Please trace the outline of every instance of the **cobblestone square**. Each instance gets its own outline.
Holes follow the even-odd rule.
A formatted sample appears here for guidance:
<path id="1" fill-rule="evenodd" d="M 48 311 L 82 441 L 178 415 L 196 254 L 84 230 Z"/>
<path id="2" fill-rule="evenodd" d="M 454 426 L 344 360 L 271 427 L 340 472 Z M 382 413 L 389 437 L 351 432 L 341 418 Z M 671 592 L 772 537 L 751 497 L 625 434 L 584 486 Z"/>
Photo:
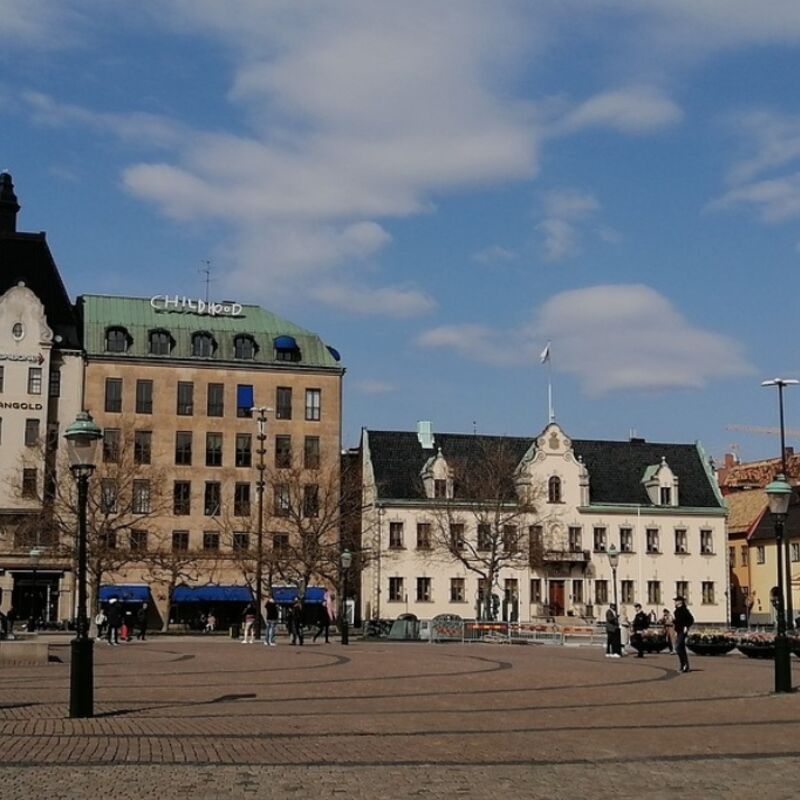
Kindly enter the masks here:
<path id="1" fill-rule="evenodd" d="M 772 695 L 773 663 L 738 656 L 693 659 L 691 673 L 679 675 L 673 655 L 607 659 L 600 648 L 572 647 L 361 642 L 268 647 L 214 637 L 160 637 L 118 646 L 96 645 L 95 719 L 68 719 L 69 647 L 66 638 L 52 637 L 51 652 L 61 661 L 44 666 L 8 666 L 0 669 L 0 742 L 2 798 L 87 798 L 100 791 L 115 798 L 334 797 L 372 798 L 443 797 L 673 797 L 683 792 L 708 798 L 749 791 L 776 798 L 797 797 L 800 720 L 800 695 Z M 795 684 L 800 682 L 800 661 L 793 658 Z"/>

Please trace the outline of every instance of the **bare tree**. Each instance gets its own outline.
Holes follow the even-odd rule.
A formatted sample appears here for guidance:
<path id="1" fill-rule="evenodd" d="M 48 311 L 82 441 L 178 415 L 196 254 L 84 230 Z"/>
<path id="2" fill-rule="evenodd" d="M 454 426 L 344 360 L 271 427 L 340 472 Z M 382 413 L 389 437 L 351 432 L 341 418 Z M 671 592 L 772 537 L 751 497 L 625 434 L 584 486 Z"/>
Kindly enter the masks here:
<path id="1" fill-rule="evenodd" d="M 521 569 L 541 563 L 541 537 L 531 533 L 531 524 L 536 520 L 539 489 L 530 484 L 519 471 L 520 455 L 503 439 L 478 438 L 470 445 L 469 454 L 448 459 L 447 489 L 433 506 L 429 558 L 456 562 L 479 577 L 480 619 L 494 620 L 492 593 L 502 570 L 508 568 Z"/>

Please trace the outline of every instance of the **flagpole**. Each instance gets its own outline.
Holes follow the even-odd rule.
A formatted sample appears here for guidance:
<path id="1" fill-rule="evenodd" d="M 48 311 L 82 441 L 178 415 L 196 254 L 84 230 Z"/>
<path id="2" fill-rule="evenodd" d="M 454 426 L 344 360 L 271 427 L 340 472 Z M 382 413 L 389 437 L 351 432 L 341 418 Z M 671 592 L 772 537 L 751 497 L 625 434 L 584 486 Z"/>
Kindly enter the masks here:
<path id="1" fill-rule="evenodd" d="M 548 415 L 549 423 L 555 422 L 555 416 L 553 404 L 552 377 L 552 370 L 550 352 L 551 343 L 549 340 L 546 346 L 540 355 L 540 363 L 547 365 L 548 373 Z"/>

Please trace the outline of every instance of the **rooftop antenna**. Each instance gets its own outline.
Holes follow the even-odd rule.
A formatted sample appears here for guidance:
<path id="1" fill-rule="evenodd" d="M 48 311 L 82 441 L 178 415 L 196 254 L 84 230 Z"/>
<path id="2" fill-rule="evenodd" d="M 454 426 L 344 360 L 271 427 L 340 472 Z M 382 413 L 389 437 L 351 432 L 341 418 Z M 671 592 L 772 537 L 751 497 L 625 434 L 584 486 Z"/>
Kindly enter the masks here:
<path id="1" fill-rule="evenodd" d="M 473 422 L 473 435 L 477 435 L 477 423 L 474 419 Z"/>
<path id="2" fill-rule="evenodd" d="M 205 275 L 204 283 L 205 281 L 205 299 L 206 305 L 209 301 L 209 290 L 211 279 L 211 260 L 203 260 L 202 263 L 206 266 L 199 268 L 198 272 Z"/>

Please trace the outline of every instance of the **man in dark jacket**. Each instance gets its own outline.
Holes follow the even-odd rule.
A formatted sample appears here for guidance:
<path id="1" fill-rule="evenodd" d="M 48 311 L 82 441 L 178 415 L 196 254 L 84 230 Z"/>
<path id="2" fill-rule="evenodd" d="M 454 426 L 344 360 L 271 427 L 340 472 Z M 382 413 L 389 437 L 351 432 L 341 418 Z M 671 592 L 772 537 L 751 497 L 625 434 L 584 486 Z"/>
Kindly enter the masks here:
<path id="1" fill-rule="evenodd" d="M 276 633 L 279 620 L 279 609 L 277 604 L 271 595 L 267 595 L 266 602 L 264 608 L 266 624 L 264 644 L 270 646 L 276 646 Z"/>
<path id="2" fill-rule="evenodd" d="M 611 604 L 606 612 L 605 621 L 605 627 L 607 636 L 606 653 L 606 657 L 621 657 L 621 632 L 619 618 L 615 604 Z"/>
<path id="3" fill-rule="evenodd" d="M 643 631 L 648 628 L 650 622 L 649 617 L 642 609 L 641 604 L 636 603 L 634 607 L 635 611 L 635 615 L 632 622 L 632 627 L 633 633 L 631 637 L 631 643 L 637 651 L 637 657 L 641 658 L 644 657 L 644 642 Z"/>
<path id="4" fill-rule="evenodd" d="M 123 617 L 122 610 L 117 598 L 110 598 L 107 614 L 107 641 L 109 645 L 119 645 L 119 633 Z"/>
<path id="5" fill-rule="evenodd" d="M 686 650 L 686 639 L 690 628 L 694 621 L 693 616 L 686 606 L 685 600 L 681 595 L 675 598 L 675 610 L 673 616 L 673 622 L 676 638 L 676 642 L 675 651 L 679 658 L 679 671 L 685 673 L 689 672 L 689 667 L 688 658 Z"/>
<path id="6" fill-rule="evenodd" d="M 144 641 L 146 637 L 148 607 L 147 603 L 143 603 L 136 615 L 137 639 Z"/>
<path id="7" fill-rule="evenodd" d="M 289 610 L 288 625 L 292 644 L 298 644 L 302 646 L 304 642 L 303 615 L 303 606 L 299 598 L 296 597 Z"/>

